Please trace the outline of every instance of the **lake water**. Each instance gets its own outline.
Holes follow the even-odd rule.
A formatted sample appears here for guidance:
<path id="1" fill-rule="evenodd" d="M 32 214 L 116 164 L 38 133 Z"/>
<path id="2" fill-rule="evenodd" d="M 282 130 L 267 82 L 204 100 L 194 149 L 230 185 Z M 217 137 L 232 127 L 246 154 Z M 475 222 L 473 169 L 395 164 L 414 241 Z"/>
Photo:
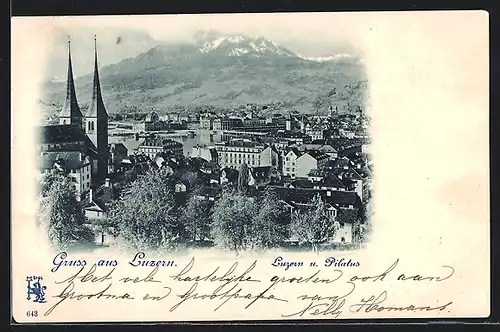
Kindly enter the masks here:
<path id="1" fill-rule="evenodd" d="M 172 139 L 183 144 L 184 148 L 184 154 L 186 157 L 190 157 L 192 152 L 192 148 L 196 145 L 208 146 L 218 142 L 222 142 L 222 132 L 218 132 L 198 130 L 195 131 L 196 135 L 193 137 L 187 137 L 187 130 L 181 130 L 174 133 L 168 134 L 161 134 L 161 136 L 167 137 Z M 109 136 L 108 141 L 110 143 L 123 143 L 127 147 L 129 154 L 132 154 L 134 150 L 138 148 L 139 144 L 145 139 L 143 137 L 138 140 L 134 137 L 114 136 Z"/>

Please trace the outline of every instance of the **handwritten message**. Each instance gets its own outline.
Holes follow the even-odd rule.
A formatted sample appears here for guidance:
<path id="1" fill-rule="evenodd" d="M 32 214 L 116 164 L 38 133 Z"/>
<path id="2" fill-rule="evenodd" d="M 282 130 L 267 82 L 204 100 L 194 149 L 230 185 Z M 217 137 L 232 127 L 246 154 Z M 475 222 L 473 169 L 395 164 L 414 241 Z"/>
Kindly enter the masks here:
<path id="1" fill-rule="evenodd" d="M 318 316 L 329 318 L 341 318 L 347 313 L 352 314 L 375 313 L 399 312 L 446 311 L 453 305 L 453 301 L 429 299 L 428 303 L 398 302 L 391 301 L 391 290 L 383 288 L 385 284 L 406 283 L 408 287 L 418 284 L 442 283 L 452 278 L 455 272 L 454 268 L 447 265 L 437 266 L 432 276 L 402 270 L 399 259 L 370 274 L 360 273 L 359 266 L 363 263 L 347 258 L 326 257 L 308 262 L 287 260 L 280 256 L 268 261 L 255 260 L 247 264 L 237 262 L 208 268 L 193 257 L 181 263 L 174 260 L 149 260 L 142 251 L 124 263 L 106 259 L 90 262 L 80 259 L 69 259 L 67 253 L 61 253 L 54 257 L 52 272 L 56 279 L 52 294 L 48 298 L 49 307 L 43 314 L 48 317 L 65 306 L 71 306 L 71 301 L 149 301 L 160 302 L 170 312 L 187 309 L 191 303 L 203 301 L 204 308 L 217 312 L 229 307 L 233 310 L 238 305 L 242 311 L 257 307 L 271 307 L 283 318 L 311 318 Z M 127 274 L 121 273 L 120 264 L 127 265 Z M 256 271 L 259 266 L 267 272 L 268 277 Z"/>

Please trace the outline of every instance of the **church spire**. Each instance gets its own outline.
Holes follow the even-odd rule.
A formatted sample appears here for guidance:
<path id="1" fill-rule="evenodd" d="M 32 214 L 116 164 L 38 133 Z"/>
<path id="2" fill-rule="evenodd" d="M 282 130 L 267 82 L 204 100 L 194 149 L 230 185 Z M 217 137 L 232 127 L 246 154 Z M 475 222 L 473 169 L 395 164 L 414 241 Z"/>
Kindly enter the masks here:
<path id="1" fill-rule="evenodd" d="M 94 55 L 95 59 L 94 64 L 93 94 L 85 118 L 86 123 L 85 127 L 86 133 L 96 148 L 97 150 L 97 167 L 95 177 L 93 174 L 93 182 L 97 184 L 103 183 L 108 173 L 109 152 L 108 141 L 108 116 L 103 102 L 99 77 L 97 51 L 97 44 L 95 34 L 94 36 L 94 44 L 95 48 Z"/>
<path id="2" fill-rule="evenodd" d="M 59 115 L 61 125 L 62 124 L 76 124 L 81 125 L 82 121 L 82 114 L 79 107 L 76 95 L 73 73 L 72 65 L 71 52 L 71 42 L 68 35 L 68 67 L 67 78 L 66 97 L 64 105 Z"/>
<path id="3" fill-rule="evenodd" d="M 97 45 L 96 41 L 96 37 L 94 34 L 94 48 L 95 46 L 94 55 L 95 59 L 94 64 L 93 92 L 92 98 L 86 116 L 89 117 L 98 117 L 102 116 L 107 115 L 102 98 L 100 83 L 98 66 Z"/>

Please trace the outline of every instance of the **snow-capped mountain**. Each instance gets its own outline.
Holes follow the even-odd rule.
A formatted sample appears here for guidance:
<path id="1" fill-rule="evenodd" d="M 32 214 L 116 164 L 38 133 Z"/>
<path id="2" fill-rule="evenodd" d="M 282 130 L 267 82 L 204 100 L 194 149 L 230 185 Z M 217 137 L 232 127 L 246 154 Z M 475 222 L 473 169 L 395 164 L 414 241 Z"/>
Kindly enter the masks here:
<path id="1" fill-rule="evenodd" d="M 299 57 L 305 60 L 313 61 L 318 62 L 332 61 L 347 60 L 354 58 L 354 55 L 345 53 L 338 53 L 340 54 L 329 55 L 331 56 L 314 57 L 310 57 L 300 56 L 299 54 Z"/>
<path id="2" fill-rule="evenodd" d="M 297 55 L 291 51 L 273 42 L 261 37 L 256 39 L 239 35 L 235 36 L 217 36 L 213 39 L 204 41 L 199 47 L 199 51 L 204 54 L 214 52 L 220 54 L 224 54 L 228 56 L 238 56 L 247 55 L 254 56 L 273 55 L 282 56 L 297 57 Z"/>
<path id="3" fill-rule="evenodd" d="M 173 105 L 190 107 L 212 105 L 224 107 L 243 105 L 250 103 L 268 103 L 279 101 L 308 109 L 317 104 L 316 100 L 326 100 L 324 96 L 335 88 L 338 92 L 353 83 L 364 79 L 364 68 L 355 56 L 339 54 L 330 57 L 312 58 L 303 57 L 276 43 L 264 38 L 255 38 L 239 35 L 224 35 L 212 32 L 195 35 L 195 42 L 175 43 L 161 43 L 138 55 L 100 68 L 101 87 L 105 95 L 107 108 L 113 113 L 132 107 L 143 109 L 153 107 L 165 110 Z M 59 79 L 50 81 L 45 87 L 46 102 L 63 104 L 65 96 L 65 75 L 57 75 Z M 75 81 L 79 100 L 90 100 L 93 90 L 93 74 L 82 75 Z M 350 97 L 338 101 L 354 103 L 354 97 Z"/>

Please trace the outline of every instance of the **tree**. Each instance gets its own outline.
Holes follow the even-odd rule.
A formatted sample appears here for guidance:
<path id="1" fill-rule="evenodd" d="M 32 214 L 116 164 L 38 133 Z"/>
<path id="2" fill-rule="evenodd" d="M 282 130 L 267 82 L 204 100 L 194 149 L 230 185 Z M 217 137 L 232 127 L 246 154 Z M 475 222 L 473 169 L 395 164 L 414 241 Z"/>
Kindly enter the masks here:
<path id="1" fill-rule="evenodd" d="M 243 163 L 240 167 L 239 171 L 238 182 L 238 191 L 241 193 L 247 193 L 248 189 L 248 185 L 250 173 L 250 171 L 247 165 Z"/>
<path id="2" fill-rule="evenodd" d="M 76 201 L 75 191 L 69 179 L 67 178 L 62 178 L 54 181 L 50 187 L 42 201 L 40 213 L 40 225 L 46 228 L 50 242 L 56 247 L 60 249 L 66 249 L 75 244 L 88 244 L 94 242 L 94 235 L 92 231 L 84 225 L 86 219 L 77 199 Z"/>
<path id="3" fill-rule="evenodd" d="M 210 227 L 211 219 L 210 212 L 211 204 L 206 200 L 198 198 L 196 194 L 196 189 L 190 196 L 184 209 L 182 213 L 182 221 L 188 236 L 192 241 L 203 240 L 210 235 Z"/>
<path id="4" fill-rule="evenodd" d="M 238 256 L 239 251 L 246 249 L 251 245 L 251 238 L 253 234 L 252 223 L 255 213 L 254 205 L 252 199 L 238 192 L 225 191 L 222 196 L 215 204 L 213 208 L 211 234 L 217 246 L 234 251 Z"/>
<path id="5" fill-rule="evenodd" d="M 44 173 L 41 178 L 39 184 L 39 193 L 41 197 L 46 197 L 50 190 L 50 189 L 55 182 L 60 182 L 64 181 L 65 177 L 66 177 L 64 173 L 56 169 L 51 169 L 48 173 Z"/>
<path id="6" fill-rule="evenodd" d="M 124 172 L 125 180 L 125 182 L 130 183 L 136 180 L 138 175 L 137 171 L 136 171 L 135 167 L 133 168 L 131 168 L 131 169 Z"/>
<path id="7" fill-rule="evenodd" d="M 299 243 L 307 243 L 311 244 L 313 252 L 319 252 L 319 243 L 323 243 L 335 233 L 334 223 L 326 216 L 324 203 L 319 195 L 316 195 L 312 201 L 312 206 L 304 211 L 300 212 L 296 211 L 292 217 L 291 230 L 293 235 L 299 239 Z"/>
<path id="8" fill-rule="evenodd" d="M 262 197 L 256 202 L 256 212 L 253 219 L 252 228 L 252 241 L 255 248 L 261 249 L 274 248 L 280 245 L 287 236 L 289 223 L 288 222 L 288 216 L 284 207 L 280 204 L 276 195 L 270 191 L 266 191 Z"/>
<path id="9" fill-rule="evenodd" d="M 340 223 L 348 223 L 355 224 L 359 219 L 359 210 L 357 209 L 345 209 L 340 211 L 337 215 L 336 220 Z"/>
<path id="10" fill-rule="evenodd" d="M 115 203 L 111 208 L 109 212 L 110 223 L 116 227 L 118 237 L 126 244 L 138 250 L 168 250 L 175 249 L 182 239 L 183 231 L 179 224 L 176 216 L 174 199 L 172 189 L 167 185 L 168 176 L 160 170 L 151 170 L 141 175 L 124 190 L 122 198 Z"/>

